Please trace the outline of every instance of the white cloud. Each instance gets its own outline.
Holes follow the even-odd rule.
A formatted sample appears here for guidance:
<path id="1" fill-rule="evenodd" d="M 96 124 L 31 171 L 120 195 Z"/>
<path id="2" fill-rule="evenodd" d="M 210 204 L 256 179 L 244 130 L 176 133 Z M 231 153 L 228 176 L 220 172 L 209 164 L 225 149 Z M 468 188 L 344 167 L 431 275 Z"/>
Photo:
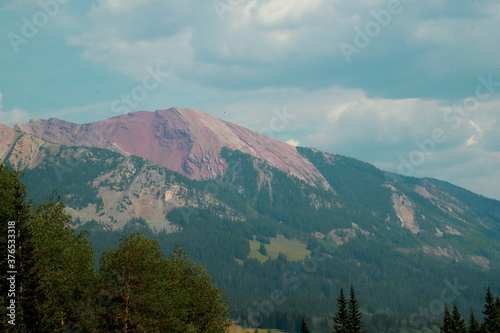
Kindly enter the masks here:
<path id="1" fill-rule="evenodd" d="M 286 141 L 286 143 L 291 145 L 294 146 L 299 146 L 300 144 L 300 142 L 296 140 L 292 139 L 290 139 Z"/>
<path id="2" fill-rule="evenodd" d="M 420 154 L 424 158 L 413 165 L 412 175 L 419 177 L 432 177 L 446 180 L 479 193 L 500 199 L 500 174 L 498 167 L 500 160 L 499 128 L 498 111 L 500 107 L 500 101 L 495 100 L 481 103 L 476 111 L 469 111 L 467 116 L 460 116 L 459 109 L 436 101 L 429 101 L 418 99 L 392 100 L 380 99 L 371 99 L 364 96 L 334 107 L 323 117 L 323 125 L 315 133 L 308 135 L 306 141 L 307 145 L 317 147 L 323 150 L 353 157 L 370 162 L 385 170 L 404 173 L 409 168 L 401 168 L 402 159 L 409 161 L 412 155 Z M 441 135 L 437 141 L 433 131 L 438 131 Z"/>
<path id="3" fill-rule="evenodd" d="M 321 6 L 325 2 L 322 0 L 276 0 L 261 4 L 257 12 L 256 17 L 258 22 L 265 25 L 272 26 L 283 24 L 287 25 L 291 23 L 299 23 L 314 14 L 319 10 L 321 10 Z"/>
<path id="4" fill-rule="evenodd" d="M 356 33 L 354 27 L 363 28 L 367 23 L 374 20 L 370 13 L 386 10 L 389 1 L 379 0 L 361 2 L 313 0 L 223 1 L 225 10 L 222 20 L 211 0 L 201 4 L 197 1 L 147 0 L 136 1 L 100 0 L 99 5 L 93 7 L 84 20 L 92 25 L 87 32 L 70 37 L 71 45 L 84 47 L 84 58 L 106 64 L 113 69 L 141 80 L 146 65 L 170 64 L 173 75 L 186 82 L 193 82 L 205 86 L 235 89 L 282 87 L 301 88 L 339 86 L 360 88 L 367 92 L 376 91 L 379 96 L 386 98 L 403 93 L 417 98 L 424 94 L 449 94 L 462 88 L 457 82 L 457 67 L 462 69 L 459 76 L 463 79 L 467 73 L 478 70 L 489 72 L 497 68 L 496 54 L 500 51 L 500 44 L 496 32 L 500 6 L 493 6 L 491 2 L 467 4 L 461 9 L 445 2 L 436 3 L 429 9 L 429 3 L 402 1 L 403 12 L 391 18 L 390 23 L 357 54 L 353 56 L 353 66 L 348 65 L 339 46 L 342 42 L 353 43 Z M 435 79 L 436 89 L 429 89 L 428 81 L 415 79 L 415 75 L 428 76 L 447 81 L 440 85 Z M 412 78 L 412 89 L 406 89 L 399 83 Z M 365 62 L 369 57 L 373 63 L 366 74 Z"/>
<path id="5" fill-rule="evenodd" d="M 23 110 L 16 108 L 12 110 L 8 111 L 4 111 L 2 103 L 3 95 L 4 94 L 0 93 L 0 123 L 3 124 L 13 127 L 12 126 L 17 123 L 27 122 L 31 118 L 29 113 Z"/>
<path id="6" fill-rule="evenodd" d="M 458 5 L 441 0 L 432 2 L 402 1 L 404 9 L 376 36 L 347 64 L 339 46 L 341 42 L 353 43 L 355 26 L 361 28 L 374 19 L 369 13 L 387 8 L 388 0 L 353 1 L 297 0 L 259 0 L 221 1 L 231 6 L 221 18 L 211 1 L 135 0 L 96 0 L 97 5 L 70 5 L 71 9 L 92 7 L 85 15 L 79 16 L 74 9 L 74 23 L 65 31 L 70 45 L 82 49 L 83 60 L 98 63 L 141 82 L 147 73 L 147 67 L 159 66 L 172 74 L 162 86 L 150 94 L 142 106 L 162 108 L 173 106 L 195 107 L 219 117 L 258 131 L 269 128 L 276 111 L 285 108 L 296 116 L 279 132 L 273 132 L 276 139 L 306 145 L 370 161 L 387 169 L 397 170 L 398 156 L 407 156 L 417 148 L 415 141 L 428 139 L 435 128 L 443 128 L 448 136 L 416 171 L 418 175 L 445 177 L 447 172 L 454 170 L 449 179 L 459 184 L 486 184 L 488 177 L 499 177 L 496 171 L 487 171 L 491 163 L 498 165 L 497 155 L 500 150 L 500 131 L 498 94 L 489 102 L 482 102 L 479 111 L 462 120 L 458 129 L 443 119 L 443 115 L 453 110 L 453 101 L 473 94 L 478 75 L 493 73 L 495 82 L 499 81 L 498 62 L 500 36 L 497 32 L 500 7 L 495 1 L 472 1 Z M 15 9 L 32 15 L 36 0 L 7 2 Z M 18 109 L 0 113 L 2 122 L 26 118 L 27 112 Z M 82 119 L 92 112 L 76 108 L 58 111 Z M 483 171 L 483 175 L 469 173 L 472 167 Z M 98 106 L 91 110 L 94 115 L 100 111 Z"/>
<path id="7" fill-rule="evenodd" d="M 100 2 L 102 7 L 103 6 L 110 10 L 111 12 L 116 13 L 124 12 L 133 10 L 150 2 L 150 0 L 101 0 Z"/>

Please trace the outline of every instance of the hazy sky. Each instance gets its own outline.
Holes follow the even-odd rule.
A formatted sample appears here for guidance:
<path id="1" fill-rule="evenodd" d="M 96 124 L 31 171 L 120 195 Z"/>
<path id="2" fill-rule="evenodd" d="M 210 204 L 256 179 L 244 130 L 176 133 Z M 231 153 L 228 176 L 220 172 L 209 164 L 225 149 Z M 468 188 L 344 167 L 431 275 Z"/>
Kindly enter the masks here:
<path id="1" fill-rule="evenodd" d="M 443 179 L 490 197 L 500 198 L 500 0 L 429 1 L 267 0 L 96 0 L 92 1 L 62 0 L 3 0 L 0 7 L 0 122 L 9 125 L 35 118 L 54 117 L 80 123 L 100 120 L 130 111 L 163 109 L 175 106 L 195 108 L 278 139 L 368 161 L 383 169 L 417 176 Z"/>

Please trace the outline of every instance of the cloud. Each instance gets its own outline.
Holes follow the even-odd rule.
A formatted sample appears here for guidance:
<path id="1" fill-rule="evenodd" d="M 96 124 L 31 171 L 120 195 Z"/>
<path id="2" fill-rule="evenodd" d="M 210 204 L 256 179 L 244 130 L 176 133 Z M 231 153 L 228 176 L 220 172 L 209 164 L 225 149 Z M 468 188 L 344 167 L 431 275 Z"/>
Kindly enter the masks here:
<path id="1" fill-rule="evenodd" d="M 102 2 L 101 0 L 101 5 L 105 7 L 109 10 L 114 13 L 119 13 L 133 10 L 150 2 L 150 0 L 103 0 Z"/>
<path id="2" fill-rule="evenodd" d="M 276 113 L 285 109 L 295 116 L 279 131 L 271 131 L 275 139 L 319 148 L 326 151 L 360 158 L 388 170 L 397 170 L 400 156 L 406 158 L 439 127 L 446 133 L 446 140 L 435 145 L 435 149 L 416 170 L 416 175 L 443 177 L 458 184 L 489 184 L 487 179 L 498 179 L 498 172 L 493 170 L 500 151 L 499 88 L 467 118 L 458 118 L 455 105 L 474 93 L 479 75 L 486 77 L 492 73 L 495 83 L 500 82 L 498 22 L 500 18 L 500 6 L 496 0 L 464 2 L 459 6 L 447 1 L 401 1 L 402 11 L 394 16 L 353 55 L 351 63 L 346 62 L 340 43 L 355 44 L 358 32 L 377 23 L 374 13 L 387 11 L 389 0 L 352 1 L 300 0 L 226 0 L 201 2 L 193 0 L 95 0 L 90 3 L 70 2 L 59 20 L 69 22 L 66 30 L 48 27 L 37 43 L 31 43 L 22 56 L 31 56 L 32 64 L 43 64 L 49 83 L 40 95 L 45 98 L 31 99 L 51 104 L 53 91 L 66 91 L 66 86 L 90 86 L 104 78 L 113 78 L 99 87 L 100 99 L 95 101 L 95 89 L 80 99 L 90 106 L 86 111 L 69 103 L 43 107 L 82 122 L 88 117 L 104 118 L 112 115 L 106 105 L 142 83 L 150 68 L 160 68 L 171 75 L 137 107 L 144 111 L 174 106 L 193 107 L 268 135 Z M 85 75 L 70 71 L 65 81 L 52 80 L 52 72 L 61 73 L 66 67 L 58 64 L 57 70 L 46 70 L 47 59 L 65 52 L 46 52 L 53 43 L 43 42 L 44 36 L 63 36 L 69 46 L 63 59 L 73 59 L 76 52 L 82 56 L 69 67 L 84 61 Z M 39 4 L 36 0 L 7 2 L 6 7 L 30 18 Z M 27 112 L 17 109 L 1 113 L 3 123 L 27 117 Z M 24 65 L 26 77 L 31 77 L 34 67 Z M 214 3 L 224 3 L 224 12 L 219 11 Z M 10 77 L 20 77 L 13 70 Z M 91 70 L 99 71 L 99 78 Z"/>
<path id="3" fill-rule="evenodd" d="M 296 140 L 292 139 L 290 139 L 286 141 L 286 143 L 291 145 L 294 146 L 299 146 L 300 144 L 300 142 Z"/>
<path id="4" fill-rule="evenodd" d="M 0 93 L 0 123 L 5 125 L 12 126 L 11 127 L 17 123 L 21 123 L 26 122 L 31 119 L 30 114 L 27 112 L 20 109 L 16 108 L 10 111 L 5 111 L 4 112 L 2 103 L 3 95 L 4 94 Z"/>
<path id="5" fill-rule="evenodd" d="M 328 113 L 323 115 L 322 125 L 315 133 L 308 135 L 305 141 L 307 145 L 317 147 L 323 150 L 353 157 L 370 162 L 382 169 L 405 174 L 411 171 L 411 175 L 419 177 L 432 177 L 446 180 L 474 191 L 499 199 L 500 173 L 497 166 L 500 162 L 500 123 L 498 116 L 500 101 L 494 100 L 481 103 L 473 110 L 462 109 L 436 101 L 429 101 L 418 99 L 391 100 L 385 99 L 371 99 L 365 96 L 333 107 Z"/>
<path id="6" fill-rule="evenodd" d="M 84 33 L 70 36 L 71 45 L 83 47 L 86 59 L 106 64 L 111 68 L 138 79 L 146 66 L 160 64 L 170 66 L 174 75 L 184 82 L 194 82 L 202 86 L 229 89 L 297 88 L 307 90 L 339 86 L 351 89 L 361 89 L 371 96 L 383 98 L 462 98 L 471 88 L 470 83 L 478 73 L 486 74 L 498 71 L 496 54 L 500 53 L 500 42 L 497 32 L 500 7 L 495 1 L 471 2 L 458 9 L 451 3 L 439 2 L 430 6 L 428 2 L 401 1 L 402 13 L 392 16 L 388 24 L 361 49 L 359 54 L 354 54 L 352 63 L 348 64 L 340 47 L 342 42 L 354 44 L 357 28 L 362 29 L 369 23 L 377 22 L 372 14 L 387 10 L 389 1 L 377 0 L 360 3 L 318 0 L 221 1 L 225 9 L 223 16 L 211 2 L 201 4 L 195 0 L 175 1 L 153 0 L 131 1 L 101 0 L 89 12 L 85 18 L 92 26 Z"/>

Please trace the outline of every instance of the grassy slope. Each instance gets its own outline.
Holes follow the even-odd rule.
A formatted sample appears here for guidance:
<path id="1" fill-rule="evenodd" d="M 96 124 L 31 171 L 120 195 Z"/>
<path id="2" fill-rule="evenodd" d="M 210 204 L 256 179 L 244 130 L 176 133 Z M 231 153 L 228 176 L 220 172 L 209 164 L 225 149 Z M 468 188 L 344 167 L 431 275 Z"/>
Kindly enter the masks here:
<path id="1" fill-rule="evenodd" d="M 303 260 L 310 255 L 310 251 L 306 249 L 306 244 L 303 243 L 296 240 L 290 240 L 286 238 L 282 235 L 279 235 L 275 238 L 270 238 L 270 244 L 264 244 L 269 255 L 265 256 L 258 252 L 261 243 L 258 241 L 250 241 L 250 250 L 249 258 L 253 258 L 257 259 L 262 262 L 264 262 L 271 258 L 272 259 L 276 259 L 280 253 L 285 254 L 290 261 L 299 261 Z"/>

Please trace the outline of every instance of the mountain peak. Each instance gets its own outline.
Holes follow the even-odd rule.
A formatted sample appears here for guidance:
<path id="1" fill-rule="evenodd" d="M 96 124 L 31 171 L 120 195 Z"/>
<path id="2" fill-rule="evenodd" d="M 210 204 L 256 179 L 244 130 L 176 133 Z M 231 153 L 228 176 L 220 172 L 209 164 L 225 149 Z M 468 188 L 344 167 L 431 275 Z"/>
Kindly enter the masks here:
<path id="1" fill-rule="evenodd" d="M 172 108 L 153 112 L 138 111 L 87 124 L 76 124 L 54 118 L 46 120 L 31 120 L 25 124 L 16 124 L 16 129 L 47 141 L 70 146 L 83 146 L 109 149 L 124 155 L 136 155 L 173 170 L 193 179 L 210 179 L 224 174 L 227 168 L 226 161 L 220 157 L 221 148 L 226 147 L 233 150 L 238 150 L 265 161 L 270 165 L 295 176 L 310 184 L 327 186 L 323 177 L 309 160 L 302 156 L 295 147 L 268 137 L 232 123 L 218 119 L 198 110 L 186 108 Z"/>

